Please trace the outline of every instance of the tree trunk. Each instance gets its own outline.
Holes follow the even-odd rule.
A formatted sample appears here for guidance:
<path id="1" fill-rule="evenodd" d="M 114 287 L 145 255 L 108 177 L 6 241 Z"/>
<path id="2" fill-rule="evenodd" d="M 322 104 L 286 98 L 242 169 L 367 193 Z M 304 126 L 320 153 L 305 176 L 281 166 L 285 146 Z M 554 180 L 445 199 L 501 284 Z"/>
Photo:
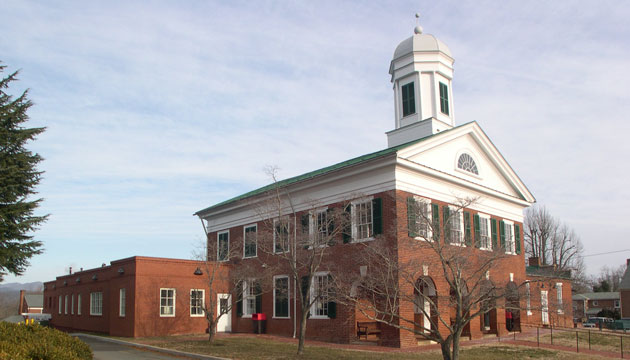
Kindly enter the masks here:
<path id="1" fill-rule="evenodd" d="M 297 354 L 299 355 L 303 355 L 304 351 L 304 344 L 306 333 L 307 320 L 308 312 L 303 310 L 301 318 L 301 320 L 299 332 L 299 336 L 298 349 Z"/>
<path id="2" fill-rule="evenodd" d="M 215 337 L 215 327 L 213 324 L 213 326 L 209 328 L 209 336 L 208 340 L 210 345 L 212 345 L 214 341 Z"/>
<path id="3" fill-rule="evenodd" d="M 461 330 L 460 330 L 456 332 L 456 333 L 453 337 L 452 351 L 451 360 L 458 360 L 459 358 L 460 339 L 461 337 Z"/>
<path id="4" fill-rule="evenodd" d="M 440 344 L 441 346 L 442 355 L 444 360 L 452 360 L 451 357 L 451 342 L 450 335 L 447 339 Z"/>

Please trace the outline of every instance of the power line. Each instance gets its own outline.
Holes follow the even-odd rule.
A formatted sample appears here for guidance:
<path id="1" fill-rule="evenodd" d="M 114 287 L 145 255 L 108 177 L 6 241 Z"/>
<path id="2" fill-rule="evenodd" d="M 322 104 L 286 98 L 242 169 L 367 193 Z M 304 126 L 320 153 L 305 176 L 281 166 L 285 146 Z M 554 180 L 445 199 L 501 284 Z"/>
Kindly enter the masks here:
<path id="1" fill-rule="evenodd" d="M 624 250 L 619 250 L 607 252 L 592 254 L 586 255 L 581 256 L 583 257 L 589 257 L 603 255 L 611 254 L 615 253 L 624 252 L 630 251 L 630 249 L 622 249 Z"/>

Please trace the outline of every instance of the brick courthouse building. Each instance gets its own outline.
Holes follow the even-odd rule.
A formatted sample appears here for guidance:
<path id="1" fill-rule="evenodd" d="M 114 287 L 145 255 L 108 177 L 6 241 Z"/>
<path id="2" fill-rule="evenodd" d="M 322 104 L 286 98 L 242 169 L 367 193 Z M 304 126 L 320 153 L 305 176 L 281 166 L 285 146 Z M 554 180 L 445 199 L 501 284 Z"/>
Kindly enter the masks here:
<path id="1" fill-rule="evenodd" d="M 535 198 L 477 123 L 472 121 L 456 127 L 452 92 L 454 59 L 448 47 L 434 36 L 418 32 L 397 45 L 389 70 L 394 92 L 394 129 L 387 133 L 388 148 L 279 182 L 283 192 L 290 193 L 295 213 L 289 214 L 289 235 L 295 230 L 316 232 L 318 223 L 327 211 L 348 203 L 352 230 L 328 249 L 327 261 L 343 274 L 319 273 L 315 278 L 313 293 L 330 275 L 357 274 L 365 264 L 356 264 L 352 261 L 361 249 L 375 239 L 383 239 L 398 251 L 399 259 L 416 258 L 427 262 L 422 278 L 429 293 L 448 298 L 449 290 L 432 253 L 407 250 L 403 244 L 414 238 L 410 224 L 419 222 L 408 204 L 423 204 L 429 216 L 440 227 L 448 226 L 450 246 L 466 248 L 472 263 L 484 252 L 494 251 L 502 254 L 486 276 L 488 280 L 501 286 L 515 286 L 524 290 L 513 300 L 515 329 L 530 325 L 572 325 L 570 281 L 566 278 L 526 265 L 523 250 L 523 210 L 535 202 Z M 192 262 L 161 259 L 131 258 L 111 263 L 109 267 L 61 277 L 46 284 L 44 304 L 53 315 L 53 324 L 58 327 L 108 332 L 113 335 L 138 336 L 203 332 L 205 325 L 202 319 L 190 317 L 192 290 L 204 287 L 193 275 L 196 265 Z M 240 263 L 273 260 L 273 254 L 262 253 L 258 242 L 265 223 L 255 206 L 267 197 L 268 186 L 209 207 L 195 213 L 202 219 L 209 243 L 216 244 L 215 248 L 239 248 L 242 252 Z M 272 290 L 256 298 L 250 290 L 254 287 L 245 281 L 240 299 L 226 299 L 239 303 L 219 331 L 252 332 L 252 313 L 261 312 L 267 314 L 267 333 L 291 336 L 299 325 L 296 315 L 298 285 L 287 272 L 278 272 L 268 284 Z M 356 322 L 363 318 L 353 307 L 327 303 L 313 306 L 308 323 L 307 338 L 349 343 L 357 338 Z M 506 306 L 497 303 L 497 308 L 472 320 L 466 332 L 472 338 L 480 338 L 485 333 L 505 333 Z M 417 345 L 414 333 L 380 324 L 379 344 L 400 347 Z M 87 295 L 101 292 L 99 315 L 90 315 Z M 161 316 L 161 302 L 172 298 L 177 308 L 172 318 Z M 420 315 L 412 303 L 400 303 L 400 311 L 414 318 Z M 479 198 L 460 212 L 454 207 L 461 198 Z M 69 303 L 81 302 L 81 315 L 65 313 Z M 122 287 L 126 304 L 125 317 L 121 319 L 120 308 Z M 275 301 L 280 287 L 289 301 Z M 438 304 L 438 311 L 451 311 L 446 304 Z M 443 224 L 450 211 L 454 220 Z M 72 294 L 78 295 L 79 289 L 83 297 L 78 301 Z M 92 280 L 92 273 L 97 274 L 98 280 Z"/>

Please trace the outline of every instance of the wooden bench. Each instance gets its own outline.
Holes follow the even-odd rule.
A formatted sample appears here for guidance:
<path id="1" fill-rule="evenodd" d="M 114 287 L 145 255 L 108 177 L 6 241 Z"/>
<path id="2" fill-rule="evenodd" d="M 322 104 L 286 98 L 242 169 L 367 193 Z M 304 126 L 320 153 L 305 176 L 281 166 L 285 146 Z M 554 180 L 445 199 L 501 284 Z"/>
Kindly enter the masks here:
<path id="1" fill-rule="evenodd" d="M 380 336 L 381 331 L 377 322 L 357 322 L 357 335 L 359 339 L 363 334 L 367 340 L 368 336 L 369 335 L 373 334 L 379 336 Z"/>

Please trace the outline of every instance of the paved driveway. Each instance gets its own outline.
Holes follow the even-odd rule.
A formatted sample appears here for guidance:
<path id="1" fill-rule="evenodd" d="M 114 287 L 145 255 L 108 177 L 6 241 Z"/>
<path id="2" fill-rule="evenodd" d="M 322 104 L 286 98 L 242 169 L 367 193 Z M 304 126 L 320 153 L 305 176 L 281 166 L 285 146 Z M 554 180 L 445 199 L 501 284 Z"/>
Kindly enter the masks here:
<path id="1" fill-rule="evenodd" d="M 155 351 L 130 346 L 123 343 L 116 342 L 106 339 L 104 340 L 94 336 L 87 336 L 79 334 L 74 334 L 79 338 L 86 343 L 92 348 L 94 355 L 94 360 L 154 360 L 175 360 L 190 359 L 193 357 L 172 355 Z M 209 359 L 212 357 L 194 357 L 197 358 L 202 358 Z"/>

